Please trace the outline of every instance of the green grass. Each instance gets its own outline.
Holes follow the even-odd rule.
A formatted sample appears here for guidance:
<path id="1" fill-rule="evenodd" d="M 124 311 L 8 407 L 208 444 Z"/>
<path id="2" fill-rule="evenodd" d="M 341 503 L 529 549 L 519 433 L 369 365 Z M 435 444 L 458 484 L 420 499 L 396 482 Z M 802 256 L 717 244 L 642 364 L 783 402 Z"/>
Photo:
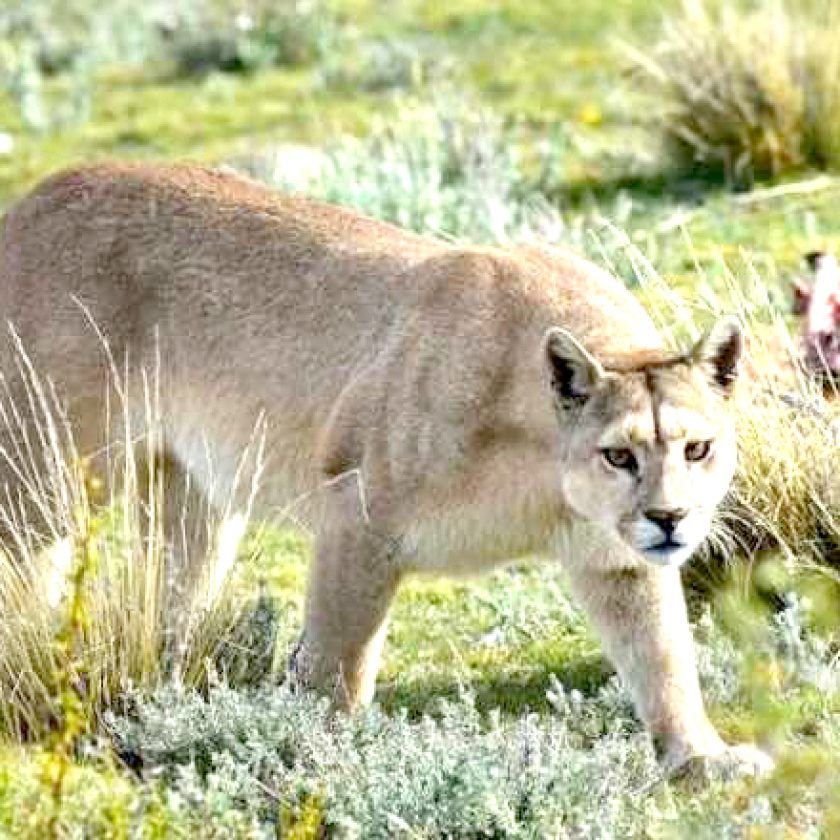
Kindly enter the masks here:
<path id="1" fill-rule="evenodd" d="M 602 685 L 612 671 L 601 656 L 598 643 L 569 601 L 559 565 L 535 563 L 502 569 L 493 574 L 465 580 L 419 578 L 406 582 L 399 592 L 392 613 L 379 690 L 379 701 L 390 711 L 404 709 L 416 717 L 434 708 L 441 698 L 455 699 L 464 691 L 473 691 L 480 709 L 500 708 L 510 715 L 550 709 L 545 693 L 551 673 L 559 676 L 564 684 L 590 694 Z M 290 650 L 302 618 L 302 605 L 309 549 L 308 541 L 294 532 L 269 529 L 260 537 L 255 534 L 245 552 L 252 557 L 245 571 L 243 584 L 249 588 L 262 581 L 281 605 L 285 634 L 280 646 Z"/>
<path id="2" fill-rule="evenodd" d="M 674 4 L 652 4 L 636 0 L 614 4 L 529 1 L 503 6 L 468 0 L 446 5 L 403 1 L 385 16 L 376 3 L 341 0 L 333 4 L 341 17 L 367 36 L 399 40 L 423 34 L 456 59 L 450 72 L 451 84 L 517 127 L 525 155 L 551 131 L 563 136 L 562 180 L 555 193 L 562 210 L 572 213 L 595 210 L 616 219 L 649 250 L 663 274 L 692 275 L 695 251 L 703 266 L 736 255 L 741 248 L 760 252 L 772 267 L 795 265 L 803 248 L 835 242 L 840 234 L 835 188 L 805 199 L 772 201 L 741 209 L 715 183 L 673 181 L 656 162 L 657 139 L 641 125 L 649 104 L 621 80 L 626 61 L 614 42 L 652 37 L 662 13 Z M 173 80 L 160 67 L 104 68 L 94 81 L 91 114 L 88 121 L 43 134 L 24 127 L 13 101 L 0 96 L 0 125 L 15 138 L 14 154 L 0 158 L 0 206 L 9 202 L 55 169 L 104 157 L 170 158 L 212 162 L 286 142 L 320 143 L 343 133 L 363 135 L 374 119 L 389 119 L 398 103 L 426 100 L 431 93 L 423 89 L 375 92 L 329 89 L 320 82 L 317 66 L 271 70 L 253 75 L 217 74 L 199 80 Z M 700 198 L 709 199 L 686 225 L 693 246 L 690 250 L 672 225 L 680 212 Z M 67 83 L 59 78 L 45 81 L 51 101 L 60 102 Z M 656 231 L 663 223 L 669 228 L 664 235 Z"/>
<path id="3" fill-rule="evenodd" d="M 360 98 L 349 104 L 345 98 L 315 90 L 308 71 L 275 70 L 251 77 L 220 75 L 200 81 L 168 82 L 134 71 L 103 72 L 99 81 L 91 121 L 43 135 L 23 130 L 9 101 L 0 104 L 0 121 L 16 138 L 15 154 L 0 159 L 0 195 L 6 203 L 55 169 L 103 158 L 168 158 L 210 163 L 260 144 L 269 145 L 293 139 L 313 142 L 338 131 L 359 131 L 370 118 L 376 103 Z"/>
<path id="4" fill-rule="evenodd" d="M 189 158 L 199 160 L 221 159 L 248 145 L 294 140 L 317 143 L 340 132 L 361 133 L 375 114 L 387 113 L 393 104 L 391 94 L 363 95 L 326 91 L 318 82 L 317 67 L 272 70 L 250 76 L 214 75 L 204 79 L 173 82 L 161 67 L 100 70 L 92 84 L 93 109 L 89 121 L 43 134 L 24 127 L 13 101 L 0 97 L 0 125 L 16 137 L 15 154 L 0 161 L 0 201 L 7 202 L 53 169 L 103 156 Z M 395 39 L 425 35 L 440 43 L 443 50 L 457 56 L 453 73 L 455 81 L 479 96 L 507 118 L 526 121 L 538 129 L 578 118 L 588 104 L 603 109 L 603 95 L 612 84 L 621 59 L 608 42 L 611 36 L 634 32 L 633 25 L 650 27 L 659 14 L 640 0 L 608 8 L 592 3 L 582 12 L 567 0 L 530 0 L 502 10 L 488 11 L 487 3 L 465 2 L 447 4 L 445 13 L 436 3 L 396 3 L 394 13 L 384 14 L 378 4 L 339 0 L 333 4 L 340 15 L 366 34 Z M 66 93 L 67 82 L 59 78 L 45 80 L 48 100 L 57 105 Z"/>

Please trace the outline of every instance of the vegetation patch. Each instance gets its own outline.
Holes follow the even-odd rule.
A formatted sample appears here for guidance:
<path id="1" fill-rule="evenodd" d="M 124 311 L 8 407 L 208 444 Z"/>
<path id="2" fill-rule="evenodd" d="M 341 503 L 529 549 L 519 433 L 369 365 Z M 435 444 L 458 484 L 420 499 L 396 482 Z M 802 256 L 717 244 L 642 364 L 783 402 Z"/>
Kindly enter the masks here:
<path id="1" fill-rule="evenodd" d="M 111 722 L 120 748 L 137 757 L 145 777 L 166 778 L 169 788 L 185 796 L 185 806 L 201 811 L 219 799 L 270 828 L 280 812 L 300 811 L 316 799 L 327 835 L 342 837 L 447 837 L 506 836 L 641 837 L 660 832 L 669 835 L 693 824 L 705 838 L 722 829 L 743 831 L 779 825 L 785 808 L 797 797 L 802 830 L 815 827 L 840 804 L 827 782 L 835 768 L 831 748 L 840 736 L 831 700 L 809 718 L 810 734 L 790 732 L 791 716 L 773 715 L 783 708 L 793 709 L 813 688 L 835 698 L 838 675 L 829 650 L 806 635 L 807 607 L 794 601 L 769 624 L 751 615 L 758 645 L 749 652 L 716 629 L 708 617 L 701 620 L 699 657 L 710 702 L 743 708 L 752 700 L 750 684 L 773 670 L 777 680 L 761 695 L 773 701 L 758 713 L 751 735 L 766 741 L 796 743 L 785 766 L 790 786 L 715 785 L 692 799 L 662 780 L 647 738 L 634 720 L 628 698 L 614 679 L 587 694 L 550 678 L 546 691 L 551 705 L 543 714 L 523 713 L 511 716 L 478 707 L 469 685 L 452 701 L 440 700 L 416 721 L 399 711 L 388 715 L 377 706 L 352 719 L 331 717 L 325 704 L 278 689 L 250 694 L 218 688 L 205 698 L 162 691 L 130 717 Z M 806 743 L 811 759 L 799 763 L 796 758 Z M 807 778 L 826 779 L 809 790 Z"/>
<path id="2" fill-rule="evenodd" d="M 684 0 L 681 11 L 665 17 L 659 41 L 652 49 L 630 50 L 639 80 L 664 103 L 655 121 L 681 168 L 721 171 L 734 186 L 750 187 L 757 178 L 776 177 L 802 168 L 806 164 L 835 169 L 840 161 L 838 138 L 840 111 L 840 63 L 835 46 L 837 28 L 840 23 L 840 5 L 832 0 L 805 3 L 785 2 L 732 3 L 725 0 Z"/>

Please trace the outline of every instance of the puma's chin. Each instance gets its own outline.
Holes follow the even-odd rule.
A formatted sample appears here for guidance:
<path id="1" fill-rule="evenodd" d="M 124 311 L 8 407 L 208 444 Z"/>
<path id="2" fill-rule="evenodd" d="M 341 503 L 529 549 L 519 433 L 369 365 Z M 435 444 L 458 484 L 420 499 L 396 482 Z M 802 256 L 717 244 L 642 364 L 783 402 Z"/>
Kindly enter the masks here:
<path id="1" fill-rule="evenodd" d="M 669 539 L 665 539 L 661 534 L 653 535 L 645 529 L 618 527 L 617 534 L 619 540 L 630 549 L 639 558 L 646 563 L 660 567 L 678 567 L 688 561 L 702 540 L 703 535 L 699 539 L 681 535 L 676 535 Z"/>
<path id="2" fill-rule="evenodd" d="M 624 535 L 625 540 L 646 562 L 659 567 L 677 567 L 687 562 L 707 534 L 709 524 L 705 517 L 693 516 L 671 533 L 667 534 L 650 522 L 643 519 L 636 522 Z"/>

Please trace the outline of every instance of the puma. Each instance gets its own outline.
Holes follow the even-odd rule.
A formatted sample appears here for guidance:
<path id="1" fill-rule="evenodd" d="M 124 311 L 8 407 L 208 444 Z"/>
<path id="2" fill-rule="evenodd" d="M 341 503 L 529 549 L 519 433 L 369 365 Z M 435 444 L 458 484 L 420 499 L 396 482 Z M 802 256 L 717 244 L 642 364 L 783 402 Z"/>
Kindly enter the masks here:
<path id="1" fill-rule="evenodd" d="M 110 373 L 102 338 L 125 375 L 130 414 L 143 419 L 141 372 L 157 369 L 163 422 L 160 456 L 168 471 L 172 517 L 218 502 L 233 490 L 238 459 L 260 417 L 265 417 L 265 471 L 256 513 L 267 518 L 290 509 L 316 533 L 303 632 L 291 666 L 301 683 L 330 692 L 349 709 L 371 700 L 390 604 L 400 581 L 408 574 L 473 572 L 525 555 L 554 555 L 566 565 L 574 591 L 593 622 L 668 768 L 698 759 L 764 769 L 770 759 L 752 746 L 726 746 L 704 712 L 678 569 L 702 541 L 735 469 L 735 435 L 727 412 L 742 345 L 738 326 L 726 322 L 682 355 L 666 352 L 649 316 L 622 284 L 587 261 L 560 250 L 456 247 L 305 198 L 279 196 L 243 177 L 198 167 L 113 163 L 62 173 L 48 180 L 10 211 L 5 220 L 0 255 L 0 312 L 14 327 L 34 366 L 55 381 L 84 453 L 101 451 L 110 435 L 104 404 Z M 0 366 L 26 423 L 26 396 L 11 337 L 0 348 Z M 18 474 L 2 470 L 3 498 L 26 498 Z M 4 452 L 19 444 L 8 426 L 0 436 Z"/>

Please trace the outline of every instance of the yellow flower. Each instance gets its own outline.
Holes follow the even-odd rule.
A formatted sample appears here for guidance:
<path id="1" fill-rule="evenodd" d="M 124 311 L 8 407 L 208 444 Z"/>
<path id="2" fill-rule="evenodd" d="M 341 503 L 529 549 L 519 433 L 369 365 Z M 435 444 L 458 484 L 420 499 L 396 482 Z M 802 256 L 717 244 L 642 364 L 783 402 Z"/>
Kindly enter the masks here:
<path id="1" fill-rule="evenodd" d="M 603 113 L 600 107 L 594 102 L 585 103 L 578 109 L 577 116 L 577 120 L 582 124 L 589 126 L 595 126 L 600 125 L 603 121 Z"/>

